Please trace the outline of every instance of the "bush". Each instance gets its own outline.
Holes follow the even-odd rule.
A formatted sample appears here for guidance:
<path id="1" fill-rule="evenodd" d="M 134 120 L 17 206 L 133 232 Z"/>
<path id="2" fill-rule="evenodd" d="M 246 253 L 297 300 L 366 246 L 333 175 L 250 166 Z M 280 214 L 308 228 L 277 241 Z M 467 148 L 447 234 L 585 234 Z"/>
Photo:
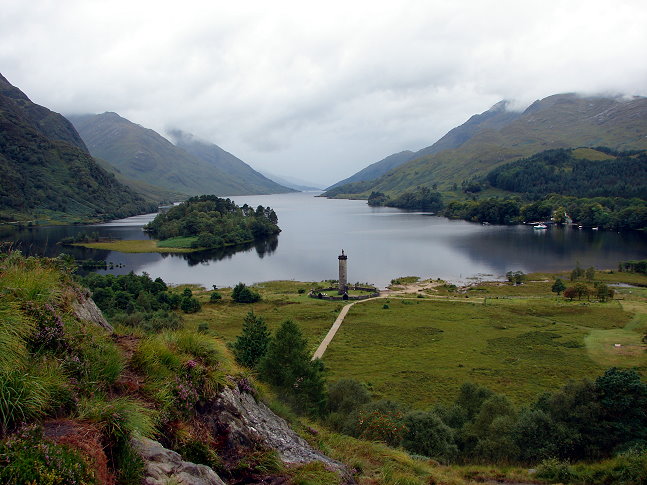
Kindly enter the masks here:
<path id="1" fill-rule="evenodd" d="M 442 421 L 437 415 L 432 412 L 415 412 L 406 416 L 404 423 L 406 430 L 403 437 L 402 445 L 407 451 L 418 454 L 430 457 L 438 460 L 447 461 L 452 458 L 458 453 L 458 449 L 454 441 L 454 435 L 453 430 Z"/>
<path id="2" fill-rule="evenodd" d="M 182 327 L 182 318 L 176 313 L 165 310 L 158 310 L 158 311 L 146 313 L 141 312 L 137 312 L 129 314 L 123 313 L 119 313 L 113 317 L 112 322 L 116 324 L 121 324 L 128 327 L 139 328 L 148 332 L 160 332 L 164 330 L 176 330 Z"/>
<path id="3" fill-rule="evenodd" d="M 568 463 L 553 458 L 542 461 L 537 467 L 536 477 L 547 480 L 551 482 L 557 482 L 568 483 L 575 477 Z"/>
<path id="4" fill-rule="evenodd" d="M 370 394 L 364 385 L 353 379 L 348 379 L 344 378 L 328 386 L 328 408 L 329 412 L 339 412 L 344 414 L 348 414 L 354 411 L 371 400 Z"/>
<path id="5" fill-rule="evenodd" d="M 81 454 L 65 445 L 58 445 L 44 439 L 42 429 L 34 426 L 23 429 L 0 444 L 0 482 L 7 485 L 31 484 L 46 485 L 73 484 L 88 485 L 97 483 L 93 470 Z"/>
<path id="6" fill-rule="evenodd" d="M 243 282 L 237 284 L 232 291 L 232 298 L 235 302 L 240 303 L 252 303 L 260 301 L 261 297 L 259 293 L 248 288 Z"/>
<path id="7" fill-rule="evenodd" d="M 217 291 L 213 291 L 210 295 L 210 302 L 212 302 L 212 303 L 220 301 L 222 299 L 222 295 L 218 292 Z"/>
<path id="8" fill-rule="evenodd" d="M 403 436 L 406 430 L 404 423 L 404 416 L 400 405 L 394 402 L 386 400 L 381 400 L 368 403 L 352 414 L 348 422 L 349 426 L 343 431 L 352 436 L 373 441 L 380 441 L 395 447 L 400 445 Z"/>
<path id="9" fill-rule="evenodd" d="M 180 303 L 180 308 L 183 312 L 188 313 L 195 313 L 200 311 L 201 307 L 200 303 L 195 297 L 189 296 L 182 296 Z"/>
<path id="10" fill-rule="evenodd" d="M 286 320 L 277 330 L 269 345 L 265 355 L 258 364 L 259 374 L 263 380 L 281 389 L 285 397 L 291 401 L 297 410 L 313 415 L 321 414 L 325 406 L 325 384 L 323 376 L 323 366 L 320 360 L 311 361 L 306 340 L 303 336 L 299 327 L 290 320 Z"/>

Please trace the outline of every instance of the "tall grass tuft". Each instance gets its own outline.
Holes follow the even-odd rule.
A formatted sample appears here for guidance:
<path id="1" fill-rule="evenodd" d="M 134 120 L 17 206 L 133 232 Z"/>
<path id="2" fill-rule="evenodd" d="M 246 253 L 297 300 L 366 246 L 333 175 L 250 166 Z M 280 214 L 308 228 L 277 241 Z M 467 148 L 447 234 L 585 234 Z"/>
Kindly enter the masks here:
<path id="1" fill-rule="evenodd" d="M 165 334 L 168 342 L 176 347 L 181 352 L 189 354 L 201 360 L 206 365 L 214 365 L 218 363 L 220 359 L 218 348 L 214 341 L 209 338 L 194 332 L 182 331 Z"/>
<path id="2" fill-rule="evenodd" d="M 0 262 L 0 293 L 8 294 L 24 301 L 45 302 L 53 300 L 60 296 L 61 273 L 55 267 L 35 258 L 24 258 L 19 251 L 14 251 Z"/>
<path id="3" fill-rule="evenodd" d="M 29 319 L 23 318 L 16 308 L 17 305 L 8 301 L 0 294 L 0 350 L 0 373 L 9 371 L 18 367 L 22 367 L 27 357 L 27 351 L 25 343 L 25 339 L 30 335 L 34 328 L 33 324 Z"/>
<path id="4" fill-rule="evenodd" d="M 162 338 L 162 335 L 152 337 L 141 342 L 131 361 L 144 372 L 153 378 L 162 379 L 169 377 L 175 374 L 174 370 L 179 369 L 183 361 L 182 357 L 168 347 Z"/>
<path id="5" fill-rule="evenodd" d="M 78 326 L 73 321 L 66 326 L 70 329 L 70 340 L 73 351 L 72 357 L 68 359 L 67 364 L 75 373 L 84 388 L 92 390 L 104 390 L 115 382 L 123 370 L 125 365 L 123 357 L 117 345 L 111 340 L 106 338 L 102 329 L 89 326 Z"/>
<path id="6" fill-rule="evenodd" d="M 77 414 L 79 419 L 87 419 L 98 424 L 112 444 L 122 444 L 126 442 L 133 436 L 140 435 L 146 437 L 152 436 L 155 431 L 155 412 L 129 397 L 120 397 L 109 400 L 99 395 L 93 397 L 81 399 L 78 405 Z"/>
<path id="7" fill-rule="evenodd" d="M 19 369 L 15 369 L 7 372 L 0 373 L 0 430 L 3 435 L 21 423 L 31 421 L 43 415 L 50 406 L 50 395 L 43 379 Z"/>

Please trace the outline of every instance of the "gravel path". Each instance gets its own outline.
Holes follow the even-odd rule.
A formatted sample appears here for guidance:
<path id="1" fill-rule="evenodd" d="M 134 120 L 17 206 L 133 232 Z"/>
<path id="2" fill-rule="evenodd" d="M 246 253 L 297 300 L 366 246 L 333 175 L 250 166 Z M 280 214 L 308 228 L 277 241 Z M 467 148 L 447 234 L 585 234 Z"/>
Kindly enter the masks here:
<path id="1" fill-rule="evenodd" d="M 349 310 L 353 305 L 362 301 L 368 301 L 366 300 L 361 300 L 352 302 L 344 306 L 340 312 L 337 318 L 326 335 L 313 355 L 312 360 L 322 357 L 326 350 L 330 342 L 331 342 L 342 323 Z"/>

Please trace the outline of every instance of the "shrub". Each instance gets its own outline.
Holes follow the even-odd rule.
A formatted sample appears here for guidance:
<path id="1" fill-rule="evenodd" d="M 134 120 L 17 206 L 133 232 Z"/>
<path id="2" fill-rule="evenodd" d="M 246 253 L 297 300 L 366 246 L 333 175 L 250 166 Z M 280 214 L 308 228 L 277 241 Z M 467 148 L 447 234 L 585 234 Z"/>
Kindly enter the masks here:
<path id="1" fill-rule="evenodd" d="M 536 477 L 547 480 L 551 482 L 557 482 L 568 483 L 575 477 L 568 463 L 553 458 L 542 461 L 537 467 Z"/>
<path id="2" fill-rule="evenodd" d="M 195 297 L 189 296 L 182 296 L 180 303 L 180 308 L 183 312 L 188 313 L 195 313 L 200 311 L 201 307 L 200 303 Z"/>
<path id="3" fill-rule="evenodd" d="M 210 302 L 217 302 L 221 300 L 222 299 L 222 295 L 218 292 L 217 291 L 213 291 L 210 295 Z"/>
<path id="4" fill-rule="evenodd" d="M 322 413 L 325 405 L 325 394 L 323 372 L 323 366 L 319 360 L 311 361 L 306 339 L 303 336 L 299 327 L 290 320 L 285 320 L 277 330 L 269 345 L 266 353 L 258 365 L 259 372 L 262 379 L 271 384 L 278 387 L 283 391 L 286 398 L 290 399 L 299 411 L 314 415 Z"/>
<path id="5" fill-rule="evenodd" d="M 182 327 L 182 318 L 176 313 L 165 310 L 158 310 L 154 312 L 135 312 L 130 314 L 122 313 L 116 314 L 112 319 L 113 324 L 121 324 L 127 327 L 136 328 L 140 328 L 148 332 L 160 332 L 164 330 L 176 330 Z"/>
<path id="6" fill-rule="evenodd" d="M 404 417 L 400 405 L 394 402 L 386 400 L 373 401 L 363 406 L 357 411 L 352 414 L 352 421 L 349 421 L 349 426 L 343 431 L 352 436 L 374 441 L 380 441 L 392 446 L 399 446 L 406 429 L 404 422 Z"/>
<path id="7" fill-rule="evenodd" d="M 232 298 L 235 302 L 240 303 L 252 303 L 260 301 L 261 297 L 259 293 L 249 288 L 242 282 L 237 284 L 232 291 Z"/>
<path id="8" fill-rule="evenodd" d="M 328 387 L 328 410 L 331 412 L 339 412 L 344 414 L 348 414 L 354 411 L 371 400 L 370 394 L 364 385 L 353 379 L 344 379 L 339 380 Z"/>
<path id="9" fill-rule="evenodd" d="M 30 484 L 47 485 L 70 484 L 88 485 L 97 483 L 93 470 L 81 454 L 65 445 L 58 445 L 44 439 L 42 429 L 34 426 L 23 429 L 0 444 L 0 464 L 0 482 L 7 485 Z"/>
<path id="10" fill-rule="evenodd" d="M 442 421 L 437 415 L 432 412 L 414 412 L 406 416 L 404 423 L 406 430 L 403 437 L 402 445 L 407 451 L 426 456 L 439 460 L 447 461 L 457 454 L 458 449 L 454 441 L 454 435 L 453 430 Z"/>

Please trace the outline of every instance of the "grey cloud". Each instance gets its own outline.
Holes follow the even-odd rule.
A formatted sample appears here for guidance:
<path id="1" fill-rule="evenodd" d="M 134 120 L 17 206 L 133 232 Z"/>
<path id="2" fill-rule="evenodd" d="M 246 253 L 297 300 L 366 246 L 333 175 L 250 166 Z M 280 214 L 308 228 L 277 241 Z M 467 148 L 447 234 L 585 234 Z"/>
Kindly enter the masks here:
<path id="1" fill-rule="evenodd" d="M 647 4 L 641 0 L 618 0 L 612 4 L 598 0 L 546 1 L 493 0 L 376 2 L 335 0 L 316 4 L 286 0 L 238 2 L 210 1 L 104 1 L 62 0 L 58 2 L 5 0 L 0 18 L 0 65 L 4 75 L 37 102 L 64 113 L 116 111 L 133 121 L 161 132 L 171 125 L 218 144 L 259 169 L 294 174 L 326 184 L 345 177 L 392 152 L 426 147 L 453 127 L 504 98 L 520 108 L 539 98 L 560 92 L 647 94 L 647 66 L 642 60 L 647 39 Z"/>

